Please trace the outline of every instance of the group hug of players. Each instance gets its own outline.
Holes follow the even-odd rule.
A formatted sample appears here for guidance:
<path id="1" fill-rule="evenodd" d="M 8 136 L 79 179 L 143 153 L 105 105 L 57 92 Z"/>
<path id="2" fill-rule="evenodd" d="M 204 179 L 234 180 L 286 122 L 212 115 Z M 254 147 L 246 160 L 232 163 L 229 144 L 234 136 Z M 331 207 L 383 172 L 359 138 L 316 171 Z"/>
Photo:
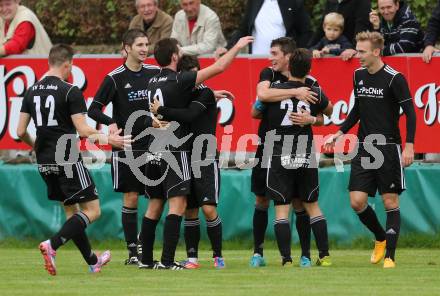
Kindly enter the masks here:
<path id="1" fill-rule="evenodd" d="M 49 72 L 38 82 L 29 88 L 23 100 L 17 132 L 21 140 L 33 147 L 36 153 L 39 172 L 47 186 L 49 199 L 63 203 L 67 220 L 56 234 L 39 245 L 48 273 L 56 276 L 55 258 L 57 249 L 72 239 L 92 272 L 99 272 L 111 259 L 110 250 L 99 254 L 92 251 L 85 229 L 100 216 L 98 193 L 79 153 L 76 140 L 62 141 L 66 135 L 78 134 L 88 140 L 111 144 L 113 148 L 111 168 L 114 190 L 123 193 L 122 224 L 129 254 L 125 264 L 136 264 L 142 269 L 164 269 L 175 270 L 199 268 L 198 249 L 200 234 L 199 207 L 204 214 L 216 269 L 226 266 L 222 254 L 222 222 L 217 212 L 220 184 L 217 152 L 207 148 L 200 139 L 215 139 L 217 116 L 216 99 L 233 95 L 226 91 L 213 91 L 201 83 L 224 71 L 239 52 L 254 39 L 250 36 L 240 39 L 235 46 L 213 64 L 201 70 L 196 57 L 181 56 L 177 40 L 170 38 L 160 40 L 155 47 L 154 56 L 159 67 L 146 64 L 148 39 L 143 31 L 132 29 L 123 36 L 123 46 L 126 56 L 125 63 L 106 75 L 88 111 L 81 90 L 66 81 L 72 69 L 73 49 L 66 45 L 55 45 L 49 53 Z M 272 41 L 270 53 L 271 66 L 262 70 L 257 88 L 258 99 L 253 107 L 252 116 L 261 120 L 258 132 L 260 140 L 256 155 L 257 165 L 252 172 L 252 191 L 257 195 L 253 221 L 254 252 L 249 264 L 254 267 L 264 266 L 263 246 L 268 220 L 269 201 L 273 200 L 275 207 L 274 229 L 283 265 L 292 264 L 289 213 L 292 206 L 296 214 L 296 225 L 302 250 L 299 266 L 311 267 L 310 240 L 313 231 L 319 253 L 316 265 L 331 266 L 326 220 L 318 205 L 319 187 L 312 125 L 323 125 L 323 116 L 332 114 L 332 106 L 316 80 L 310 76 L 312 56 L 306 49 L 298 49 L 290 38 L 279 38 Z M 403 167 L 411 164 L 414 155 L 415 115 L 408 86 L 403 75 L 382 62 L 380 55 L 384 40 L 378 33 L 362 32 L 357 37 L 357 49 L 362 67 L 354 73 L 355 105 L 339 132 L 329 137 L 324 148 L 331 150 L 338 139 L 359 121 L 359 154 L 353 159 L 349 187 L 351 204 L 362 222 L 374 233 L 377 241 L 370 262 L 378 264 L 385 256 L 384 267 L 395 267 L 394 255 L 400 227 L 399 195 L 405 188 Z M 387 214 L 386 230 L 381 226 L 374 211 L 367 203 L 368 196 L 374 196 L 377 190 L 382 195 Z M 167 200 L 169 208 L 164 223 L 162 253 L 159 261 L 155 261 L 153 255 L 156 228 Z M 378 168 L 366 168 L 360 158 L 371 157 L 367 145 L 372 145 L 384 155 L 384 164 Z M 182 217 L 184 217 L 184 232 L 187 260 L 175 262 L 175 253 L 179 238 Z M 407 137 L 404 151 L 400 152 L 399 111 L 401 107 L 407 117 Z M 150 200 L 139 232 L 137 223 L 138 194 L 144 194 Z M 109 125 L 108 136 L 87 125 L 86 114 L 100 124 Z M 37 129 L 36 141 L 27 133 L 27 126 L 32 118 Z M 106 116 L 102 109 L 111 102 L 113 106 L 113 117 Z M 369 135 L 382 134 L 383 141 L 368 142 Z M 192 152 L 201 148 L 201 159 L 191 159 Z M 196 161 L 204 162 L 196 171 L 192 169 Z M 265 152 L 268 141 L 273 146 L 270 154 Z M 363 89 L 382 89 L 372 95 Z"/>

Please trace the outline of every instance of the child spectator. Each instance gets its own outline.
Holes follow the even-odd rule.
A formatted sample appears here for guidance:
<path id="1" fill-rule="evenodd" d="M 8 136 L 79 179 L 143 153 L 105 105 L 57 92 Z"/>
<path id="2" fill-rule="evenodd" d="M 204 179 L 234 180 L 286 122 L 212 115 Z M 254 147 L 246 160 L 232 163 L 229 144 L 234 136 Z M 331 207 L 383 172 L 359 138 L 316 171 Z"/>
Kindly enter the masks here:
<path id="1" fill-rule="evenodd" d="M 323 24 L 323 28 L 325 35 L 318 43 L 311 48 L 314 58 L 320 58 L 327 54 L 335 55 L 339 56 L 344 50 L 349 49 L 353 47 L 349 40 L 342 34 L 344 29 L 344 19 L 342 15 L 338 13 L 332 13 L 326 14 Z"/>

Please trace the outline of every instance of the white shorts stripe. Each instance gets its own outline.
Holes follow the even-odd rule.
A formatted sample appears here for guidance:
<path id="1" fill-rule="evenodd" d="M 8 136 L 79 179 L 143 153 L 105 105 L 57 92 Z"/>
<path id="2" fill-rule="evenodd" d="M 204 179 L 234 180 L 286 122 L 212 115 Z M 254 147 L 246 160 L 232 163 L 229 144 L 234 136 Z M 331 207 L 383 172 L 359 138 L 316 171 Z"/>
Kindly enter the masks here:
<path id="1" fill-rule="evenodd" d="M 81 163 L 79 162 L 76 164 L 78 173 L 82 188 L 84 189 L 88 186 L 86 186 L 86 182 L 83 170 L 82 171 Z"/>
<path id="2" fill-rule="evenodd" d="M 402 189 L 406 189 L 405 179 L 403 170 L 401 154 L 401 150 L 399 145 L 396 145 L 397 151 L 399 158 L 399 162 L 401 174 L 401 185 Z"/>
<path id="3" fill-rule="evenodd" d="M 218 204 L 219 196 L 219 190 L 218 181 L 219 181 L 218 170 L 217 163 L 214 159 L 214 169 L 215 191 L 215 198 L 216 204 Z"/>

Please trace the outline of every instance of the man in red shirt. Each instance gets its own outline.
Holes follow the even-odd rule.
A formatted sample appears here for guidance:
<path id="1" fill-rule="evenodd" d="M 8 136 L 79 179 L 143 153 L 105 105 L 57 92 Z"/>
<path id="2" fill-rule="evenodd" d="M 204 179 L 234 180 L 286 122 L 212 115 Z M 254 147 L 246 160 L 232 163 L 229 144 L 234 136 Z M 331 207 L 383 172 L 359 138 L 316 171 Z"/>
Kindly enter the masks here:
<path id="1" fill-rule="evenodd" d="M 0 56 L 4 56 L 14 54 L 46 54 L 49 52 L 51 45 L 52 45 L 48 36 L 35 14 L 27 8 L 20 5 L 20 0 L 0 0 L 0 51 Z"/>

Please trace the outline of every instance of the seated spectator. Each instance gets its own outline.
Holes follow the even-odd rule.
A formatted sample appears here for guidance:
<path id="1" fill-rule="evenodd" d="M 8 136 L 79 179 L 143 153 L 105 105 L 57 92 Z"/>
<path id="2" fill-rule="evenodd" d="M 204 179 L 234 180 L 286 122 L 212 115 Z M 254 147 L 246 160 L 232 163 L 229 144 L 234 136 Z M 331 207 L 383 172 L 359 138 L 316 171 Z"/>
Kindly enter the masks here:
<path id="1" fill-rule="evenodd" d="M 47 56 L 52 46 L 50 39 L 44 28 L 36 16 L 31 10 L 24 6 L 20 5 L 20 0 L 0 0 L 0 56 L 5 56 L 15 54 L 22 54 L 43 55 Z"/>
<path id="2" fill-rule="evenodd" d="M 219 47 L 225 46 L 226 42 L 222 30 L 219 18 L 215 12 L 205 5 L 201 4 L 201 0 L 180 0 L 180 3 L 182 10 L 178 11 L 175 16 L 171 37 L 177 39 L 182 47 L 181 48 L 183 54 L 191 55 L 212 54 Z"/>
<path id="3" fill-rule="evenodd" d="M 440 0 L 439 0 L 437 5 L 432 14 L 430 19 L 429 19 L 426 31 L 424 42 L 423 60 L 427 63 L 429 63 L 432 57 L 435 52 L 440 52 L 440 49 L 435 48 L 435 42 L 439 39 L 440 35 Z"/>
<path id="4" fill-rule="evenodd" d="M 256 39 L 249 48 L 249 53 L 254 54 L 266 55 L 270 50 L 270 45 L 273 39 L 281 37 L 289 37 L 293 39 L 299 47 L 306 47 L 311 36 L 310 17 L 305 9 L 303 0 L 276 0 L 248 0 L 247 3 L 244 16 L 239 26 L 238 30 L 234 32 L 226 47 L 217 50 L 215 55 L 221 55 L 234 46 L 237 41 L 242 37 L 251 35 Z"/>
<path id="5" fill-rule="evenodd" d="M 149 43 L 148 50 L 148 54 L 151 55 L 154 53 L 154 47 L 156 42 L 164 38 L 169 38 L 171 35 L 173 21 L 172 17 L 158 8 L 158 0 L 136 0 L 136 3 L 135 3 L 138 14 L 132 20 L 129 25 L 129 29 L 139 29 L 145 31 L 147 35 Z"/>
<path id="6" fill-rule="evenodd" d="M 320 58 L 325 55 L 328 54 L 339 56 L 344 50 L 348 49 L 353 48 L 352 44 L 348 40 L 343 34 L 344 28 L 344 19 L 342 15 L 338 13 L 330 13 L 325 16 L 323 24 L 323 28 L 325 35 L 316 45 L 311 48 L 314 58 Z"/>
<path id="7" fill-rule="evenodd" d="M 370 26 L 369 19 L 369 13 L 371 10 L 371 0 L 327 0 L 326 3 L 321 24 L 311 40 L 310 45 L 311 46 L 318 43 L 324 35 L 323 26 L 324 16 L 331 12 L 336 12 L 340 14 L 344 17 L 345 28 L 342 34 L 355 46 L 355 37 L 357 33 L 369 30 Z M 340 56 L 344 60 L 349 60 L 356 54 L 356 50 L 351 48 L 343 51 Z"/>
<path id="8" fill-rule="evenodd" d="M 385 42 L 383 51 L 383 55 L 386 56 L 405 53 L 416 53 L 421 51 L 423 44 L 423 34 L 421 30 L 420 25 L 408 6 L 403 1 L 395 0 L 378 0 L 378 6 L 379 14 L 375 11 L 370 12 L 370 22 L 373 30 L 378 31 L 383 35 Z"/>

